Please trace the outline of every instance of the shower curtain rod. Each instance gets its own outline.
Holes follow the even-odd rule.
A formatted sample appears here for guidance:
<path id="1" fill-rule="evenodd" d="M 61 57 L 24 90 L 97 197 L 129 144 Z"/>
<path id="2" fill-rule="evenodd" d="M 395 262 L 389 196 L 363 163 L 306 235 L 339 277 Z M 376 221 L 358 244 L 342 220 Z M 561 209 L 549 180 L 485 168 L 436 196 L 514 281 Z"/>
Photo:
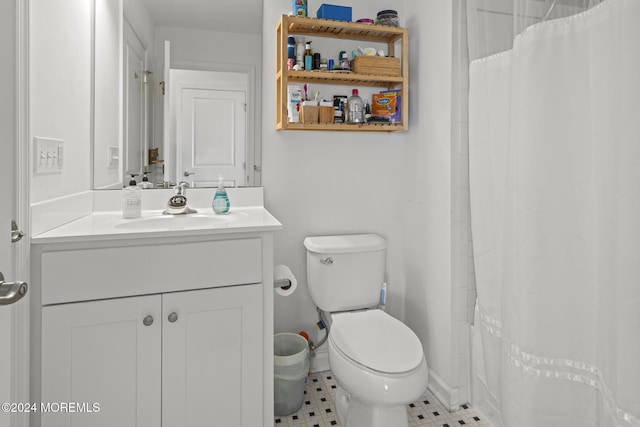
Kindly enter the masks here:
<path id="1" fill-rule="evenodd" d="M 552 4 L 551 5 L 544 16 L 541 20 L 541 22 L 543 22 L 547 20 L 554 8 L 556 4 L 557 0 L 553 0 Z M 548 0 L 545 2 L 548 3 Z"/>
<path id="2" fill-rule="evenodd" d="M 505 12 L 498 11 L 481 8 L 476 8 L 475 11 L 491 14 L 511 16 L 515 15 L 513 13 Z M 522 15 L 518 14 L 517 17 L 537 20 L 541 20 L 543 18 L 539 16 L 526 15 Z"/>

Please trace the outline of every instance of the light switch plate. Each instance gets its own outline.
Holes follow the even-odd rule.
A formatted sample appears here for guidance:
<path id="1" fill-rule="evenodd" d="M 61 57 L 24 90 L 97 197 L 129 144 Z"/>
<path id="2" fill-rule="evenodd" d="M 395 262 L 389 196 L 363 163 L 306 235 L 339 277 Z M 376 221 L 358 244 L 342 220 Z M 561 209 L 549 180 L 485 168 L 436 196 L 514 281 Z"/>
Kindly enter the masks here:
<path id="1" fill-rule="evenodd" d="M 36 137 L 34 139 L 34 170 L 35 174 L 45 174 L 62 173 L 64 162 L 64 141 L 59 139 Z"/>

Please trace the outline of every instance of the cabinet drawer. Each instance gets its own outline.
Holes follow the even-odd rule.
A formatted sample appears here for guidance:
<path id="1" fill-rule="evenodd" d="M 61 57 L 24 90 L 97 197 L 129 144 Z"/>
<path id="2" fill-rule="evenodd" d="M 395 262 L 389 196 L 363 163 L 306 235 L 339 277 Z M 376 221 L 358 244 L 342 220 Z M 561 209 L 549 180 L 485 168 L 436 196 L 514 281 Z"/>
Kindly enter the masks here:
<path id="1" fill-rule="evenodd" d="M 47 252 L 42 254 L 41 276 L 43 305 L 79 301 L 205 288 L 254 283 L 260 283 L 262 279 L 261 260 L 261 240 L 257 238 L 173 244 L 162 244 L 151 246 L 133 246 Z"/>

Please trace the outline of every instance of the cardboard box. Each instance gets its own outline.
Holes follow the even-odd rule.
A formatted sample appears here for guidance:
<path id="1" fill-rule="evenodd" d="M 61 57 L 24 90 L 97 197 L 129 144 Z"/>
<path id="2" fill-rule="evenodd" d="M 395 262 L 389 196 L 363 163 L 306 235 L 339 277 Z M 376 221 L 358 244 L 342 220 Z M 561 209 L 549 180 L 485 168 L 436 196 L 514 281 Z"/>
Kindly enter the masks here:
<path id="1" fill-rule="evenodd" d="M 361 55 L 355 57 L 351 62 L 351 70 L 355 73 L 398 77 L 401 76 L 401 72 L 400 59 L 395 57 L 367 56 Z"/>
<path id="2" fill-rule="evenodd" d="M 302 102 L 303 97 L 302 93 L 302 89 L 300 86 L 290 85 L 288 88 L 288 100 L 287 105 L 288 123 L 296 123 L 300 122 L 300 106 Z"/>
<path id="3" fill-rule="evenodd" d="M 327 19 L 350 22 L 352 21 L 352 7 L 327 4 L 322 4 L 317 11 L 316 16 L 318 18 Z"/>

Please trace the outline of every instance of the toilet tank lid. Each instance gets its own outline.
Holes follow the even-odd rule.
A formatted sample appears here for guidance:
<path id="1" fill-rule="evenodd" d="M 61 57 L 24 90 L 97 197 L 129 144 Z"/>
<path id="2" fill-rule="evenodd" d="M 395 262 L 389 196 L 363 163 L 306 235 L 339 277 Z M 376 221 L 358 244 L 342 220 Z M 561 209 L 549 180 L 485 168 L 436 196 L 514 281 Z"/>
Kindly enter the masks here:
<path id="1" fill-rule="evenodd" d="M 356 234 L 352 235 L 315 236 L 305 238 L 304 243 L 305 247 L 311 252 L 320 253 L 341 253 L 364 252 L 376 251 L 386 249 L 386 241 L 378 235 L 374 234 Z"/>

